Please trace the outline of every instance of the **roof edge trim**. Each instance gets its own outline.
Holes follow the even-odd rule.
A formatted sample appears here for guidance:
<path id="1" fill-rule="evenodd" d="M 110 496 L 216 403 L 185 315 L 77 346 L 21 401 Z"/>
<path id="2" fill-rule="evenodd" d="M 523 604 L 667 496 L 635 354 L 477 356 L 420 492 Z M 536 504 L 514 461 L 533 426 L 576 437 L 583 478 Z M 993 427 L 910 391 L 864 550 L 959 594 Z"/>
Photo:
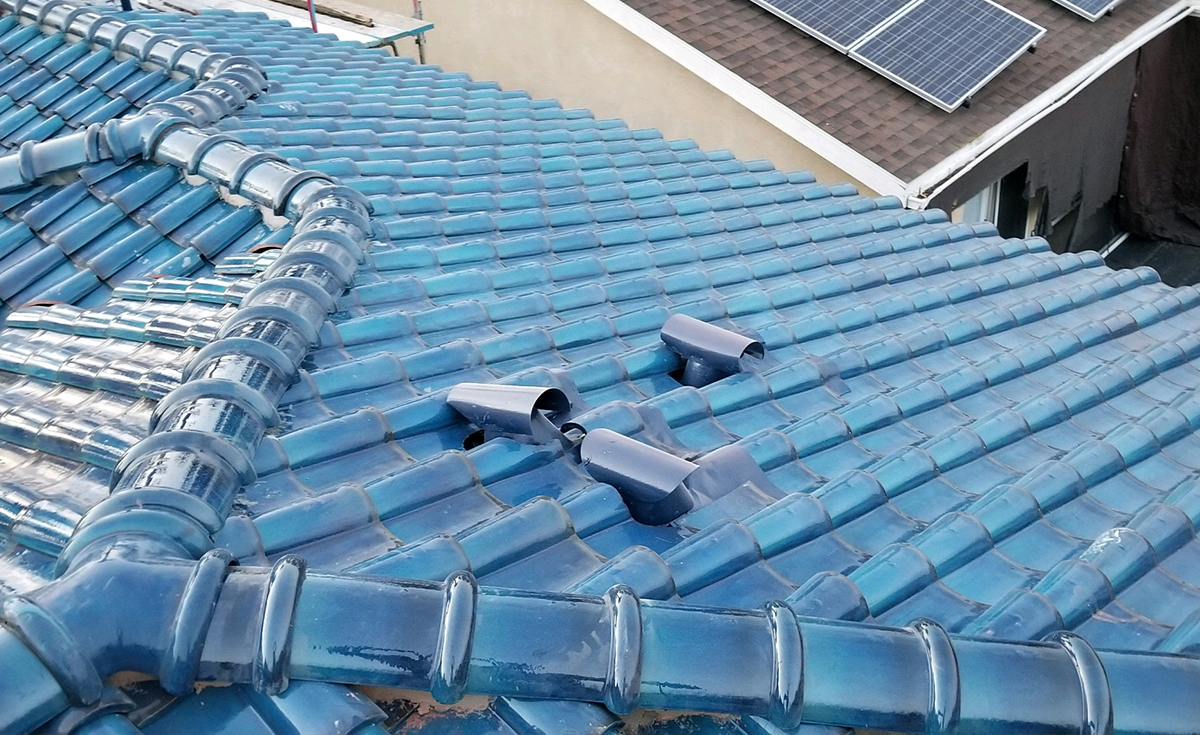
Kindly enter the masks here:
<path id="1" fill-rule="evenodd" d="M 907 208 L 920 210 L 928 207 L 933 199 L 993 153 L 1071 100 L 1096 80 L 1143 46 L 1189 16 L 1200 13 L 1200 3 L 1195 0 L 1180 0 L 1100 55 L 1095 57 L 975 139 L 912 180 L 903 198 Z"/>
<path id="2" fill-rule="evenodd" d="M 908 188 L 904 181 L 751 84 L 692 46 L 619 0 L 582 0 L 587 4 L 723 93 L 763 120 L 812 151 L 856 180 L 881 195 L 907 196 Z"/>

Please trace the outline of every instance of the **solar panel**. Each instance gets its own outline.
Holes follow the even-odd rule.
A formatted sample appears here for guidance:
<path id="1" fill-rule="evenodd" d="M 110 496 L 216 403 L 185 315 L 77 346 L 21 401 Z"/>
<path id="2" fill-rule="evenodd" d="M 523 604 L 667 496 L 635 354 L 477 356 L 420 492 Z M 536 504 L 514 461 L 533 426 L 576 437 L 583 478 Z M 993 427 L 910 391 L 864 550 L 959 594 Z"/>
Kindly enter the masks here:
<path id="1" fill-rule="evenodd" d="M 851 49 L 852 57 L 947 111 L 952 111 L 1015 60 L 1046 32 L 1043 28 L 988 0 L 926 0 L 915 5 Z"/>
<path id="2" fill-rule="evenodd" d="M 891 17 L 913 2 L 913 0 L 751 0 L 769 11 L 837 49 L 844 52 Z"/>
<path id="3" fill-rule="evenodd" d="M 1053 0 L 1057 3 L 1086 18 L 1094 22 L 1104 15 L 1117 5 L 1122 0 Z"/>

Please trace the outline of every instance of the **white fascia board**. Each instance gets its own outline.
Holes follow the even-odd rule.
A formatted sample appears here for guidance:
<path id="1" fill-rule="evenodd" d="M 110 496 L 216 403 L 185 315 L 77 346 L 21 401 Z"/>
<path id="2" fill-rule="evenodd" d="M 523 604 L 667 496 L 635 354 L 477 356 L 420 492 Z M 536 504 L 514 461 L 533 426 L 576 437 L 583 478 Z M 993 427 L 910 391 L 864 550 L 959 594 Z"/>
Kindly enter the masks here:
<path id="1" fill-rule="evenodd" d="M 1153 39 L 1190 15 L 1200 13 L 1200 4 L 1195 0 L 1181 0 L 1146 23 L 1102 54 L 1094 58 L 987 131 L 910 182 L 904 199 L 906 207 L 913 209 L 925 209 L 931 200 L 997 150 L 1067 103 L 1094 81 Z"/>
<path id="2" fill-rule="evenodd" d="M 1000 148 L 1072 99 L 1091 83 L 1153 39 L 1190 15 L 1200 15 L 1200 1 L 1180 0 L 1102 54 L 1094 58 L 1010 115 L 1002 121 L 919 176 L 907 183 L 847 145 L 619 0 L 582 0 L 590 6 L 739 103 L 753 113 L 846 173 L 881 194 L 899 196 L 909 209 L 925 209 L 931 200 Z"/>
<path id="3" fill-rule="evenodd" d="M 749 110 L 756 115 L 853 178 L 882 195 L 891 195 L 906 199 L 909 188 L 902 180 L 704 54 L 619 0 L 582 0 L 587 4 Z"/>

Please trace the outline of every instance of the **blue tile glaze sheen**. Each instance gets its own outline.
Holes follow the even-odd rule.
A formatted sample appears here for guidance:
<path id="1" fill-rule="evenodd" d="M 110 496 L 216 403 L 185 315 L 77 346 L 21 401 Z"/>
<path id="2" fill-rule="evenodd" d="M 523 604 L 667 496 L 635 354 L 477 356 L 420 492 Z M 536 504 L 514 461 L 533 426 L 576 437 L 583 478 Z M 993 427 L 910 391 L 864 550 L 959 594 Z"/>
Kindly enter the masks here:
<path id="1" fill-rule="evenodd" d="M 989 224 L 951 225 L 943 212 L 924 212 L 682 141 L 254 15 L 211 10 L 194 17 L 29 0 L 0 7 L 0 318 L 0 732 L 433 734 L 704 733 L 759 735 L 865 728 L 899 732 L 1190 733 L 1200 724 L 1200 546 L 1198 290 L 1165 288 L 1150 269 L 1112 272 L 1093 254 L 1052 254 L 1044 240 L 1003 240 Z M 145 675 L 118 688 L 107 680 L 121 670 Z"/>

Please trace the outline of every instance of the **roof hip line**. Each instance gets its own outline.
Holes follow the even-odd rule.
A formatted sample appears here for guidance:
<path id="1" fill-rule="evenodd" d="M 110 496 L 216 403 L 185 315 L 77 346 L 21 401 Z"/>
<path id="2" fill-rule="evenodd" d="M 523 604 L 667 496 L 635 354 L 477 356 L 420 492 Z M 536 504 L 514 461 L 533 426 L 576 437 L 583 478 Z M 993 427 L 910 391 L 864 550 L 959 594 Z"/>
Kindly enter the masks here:
<path id="1" fill-rule="evenodd" d="M 228 552 L 214 550 L 196 564 L 145 561 L 129 546 L 115 548 L 30 598 L 11 598 L 3 609 L 7 630 L 0 632 L 0 665 L 44 686 L 34 697 L 18 686 L 0 690 L 0 711 L 18 714 L 8 732 L 28 733 L 52 703 L 95 695 L 101 678 L 120 670 L 189 672 L 178 681 L 251 682 L 273 691 L 294 678 L 441 692 L 447 698 L 466 693 L 564 699 L 646 707 L 757 715 L 785 728 L 806 722 L 909 732 L 964 733 L 1003 730 L 1169 733 L 1194 707 L 1185 694 L 1200 685 L 1200 660 L 1192 656 L 1133 652 L 1093 651 L 1077 639 L 1040 642 L 1002 641 L 949 635 L 928 621 L 909 629 L 801 618 L 782 602 L 752 613 L 637 599 L 631 589 L 620 587 L 604 596 L 525 592 L 477 587 L 468 572 L 458 572 L 444 584 L 305 572 L 303 561 L 291 555 L 278 560 L 273 570 L 227 568 Z M 78 601 L 103 584 L 138 591 L 138 595 L 107 593 L 86 606 Z M 1047 682 L 1042 691 L 1006 690 L 997 680 Z M 261 620 L 255 646 L 241 645 L 243 621 Z M 210 584 L 192 584 L 205 565 L 219 571 Z M 185 645 L 164 652 L 161 641 L 183 639 Z M 146 599 L 164 600 L 158 610 L 145 610 Z M 1146 687 L 1147 679 L 1173 682 L 1172 686 Z M 847 662 L 872 661 L 870 672 Z"/>
<path id="2" fill-rule="evenodd" d="M 261 93 L 267 86 L 266 74 L 258 63 L 246 57 L 211 52 L 196 43 L 185 43 L 165 34 L 157 34 L 143 25 L 128 22 L 86 6 L 75 6 L 63 0 L 0 0 L 0 10 L 33 24 L 49 26 L 62 33 L 80 35 L 79 43 L 92 44 L 132 55 L 143 63 L 158 65 L 167 72 L 187 75 L 200 83 L 195 88 L 164 101 L 150 104 L 133 116 L 94 124 L 74 133 L 45 141 L 26 141 L 16 152 L 0 158 L 0 193 L 33 184 L 48 175 L 108 160 L 121 164 L 135 157 L 154 158 L 167 135 L 186 125 L 199 129 L 239 111 L 251 97 Z M 199 158 L 211 145 L 193 149 L 196 160 L 187 162 L 188 173 L 197 173 Z M 207 136 L 220 142 L 221 137 Z"/>

